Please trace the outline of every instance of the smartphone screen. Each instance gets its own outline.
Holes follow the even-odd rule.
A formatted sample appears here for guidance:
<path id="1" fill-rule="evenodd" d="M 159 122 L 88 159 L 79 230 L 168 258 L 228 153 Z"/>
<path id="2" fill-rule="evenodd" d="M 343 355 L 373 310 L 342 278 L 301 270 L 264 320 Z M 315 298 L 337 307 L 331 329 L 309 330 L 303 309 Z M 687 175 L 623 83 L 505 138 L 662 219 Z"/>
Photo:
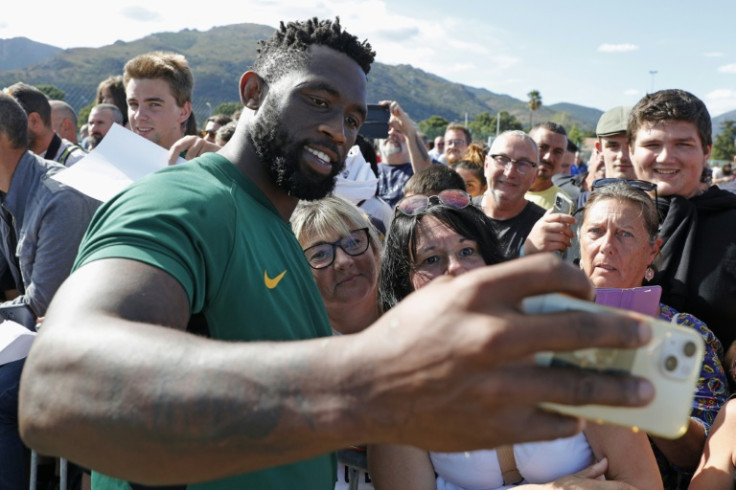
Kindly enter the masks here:
<path id="1" fill-rule="evenodd" d="M 383 139 L 388 136 L 389 126 L 388 122 L 390 117 L 389 107 L 387 105 L 373 104 L 367 104 L 367 110 L 366 119 L 359 132 L 363 137 Z"/>

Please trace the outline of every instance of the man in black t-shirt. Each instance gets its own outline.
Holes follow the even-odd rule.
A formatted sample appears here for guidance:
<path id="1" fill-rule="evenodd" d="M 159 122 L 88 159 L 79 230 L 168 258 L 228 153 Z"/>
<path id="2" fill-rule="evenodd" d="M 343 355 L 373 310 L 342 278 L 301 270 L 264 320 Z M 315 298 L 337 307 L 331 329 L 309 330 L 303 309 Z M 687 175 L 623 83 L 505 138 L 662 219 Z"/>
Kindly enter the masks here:
<path id="1" fill-rule="evenodd" d="M 545 212 L 543 208 L 525 199 L 525 194 L 533 183 L 538 171 L 538 151 L 536 143 L 523 131 L 506 131 L 496 138 L 485 160 L 485 174 L 488 186 L 486 193 L 475 200 L 492 220 L 505 256 L 509 259 L 518 257 L 521 247 L 535 223 Z"/>

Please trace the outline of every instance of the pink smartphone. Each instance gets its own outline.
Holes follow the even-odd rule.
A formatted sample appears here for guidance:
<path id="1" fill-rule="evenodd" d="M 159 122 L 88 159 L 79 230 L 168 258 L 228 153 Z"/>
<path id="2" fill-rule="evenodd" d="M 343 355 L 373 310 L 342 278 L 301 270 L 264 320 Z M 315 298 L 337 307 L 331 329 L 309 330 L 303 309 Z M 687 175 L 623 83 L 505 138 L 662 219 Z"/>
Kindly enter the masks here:
<path id="1" fill-rule="evenodd" d="M 651 316 L 657 317 L 659 312 L 659 304 L 662 290 L 660 286 L 645 286 L 633 288 L 597 288 L 595 303 L 641 313 Z"/>

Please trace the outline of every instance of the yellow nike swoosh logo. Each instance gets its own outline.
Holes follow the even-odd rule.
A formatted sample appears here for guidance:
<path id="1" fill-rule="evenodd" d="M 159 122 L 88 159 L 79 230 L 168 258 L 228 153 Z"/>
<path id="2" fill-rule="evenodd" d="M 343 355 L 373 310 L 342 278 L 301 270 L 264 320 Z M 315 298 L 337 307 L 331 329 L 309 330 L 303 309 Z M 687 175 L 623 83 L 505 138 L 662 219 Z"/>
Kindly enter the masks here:
<path id="1" fill-rule="evenodd" d="M 274 278 L 270 278 L 266 270 L 264 270 L 264 280 L 265 284 L 268 289 L 272 289 L 276 288 L 279 283 L 284 276 L 288 270 L 284 270 L 284 271 Z"/>

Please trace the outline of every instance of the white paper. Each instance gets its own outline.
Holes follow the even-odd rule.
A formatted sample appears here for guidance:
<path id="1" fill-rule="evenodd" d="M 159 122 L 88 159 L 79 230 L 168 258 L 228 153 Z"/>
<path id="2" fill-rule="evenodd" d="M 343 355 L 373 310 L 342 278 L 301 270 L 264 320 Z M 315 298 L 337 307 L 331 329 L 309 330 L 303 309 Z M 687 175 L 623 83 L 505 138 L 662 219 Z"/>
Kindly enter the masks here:
<path id="1" fill-rule="evenodd" d="M 2 365 L 25 358 L 29 351 L 32 343 L 35 338 L 36 333 L 17 323 L 9 320 L 5 320 L 0 325 L 0 365 Z"/>
<path id="2" fill-rule="evenodd" d="M 98 146 L 73 166 L 55 174 L 52 178 L 78 190 L 87 195 L 103 202 L 107 201 L 131 184 L 145 176 L 168 165 L 168 151 L 154 143 L 117 124 L 113 124 L 109 131 Z"/>

